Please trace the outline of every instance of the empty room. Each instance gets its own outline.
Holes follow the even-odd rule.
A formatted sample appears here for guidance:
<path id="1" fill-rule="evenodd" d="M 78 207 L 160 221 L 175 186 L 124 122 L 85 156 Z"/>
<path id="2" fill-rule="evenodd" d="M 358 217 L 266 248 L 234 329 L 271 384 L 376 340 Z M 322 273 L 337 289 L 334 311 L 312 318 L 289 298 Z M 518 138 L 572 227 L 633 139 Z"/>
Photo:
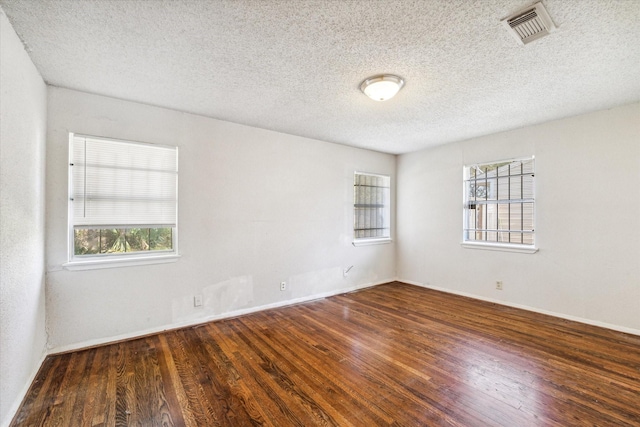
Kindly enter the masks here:
<path id="1" fill-rule="evenodd" d="M 0 0 L 0 427 L 57 426 L 640 426 L 640 0 L 77 0 Z"/>

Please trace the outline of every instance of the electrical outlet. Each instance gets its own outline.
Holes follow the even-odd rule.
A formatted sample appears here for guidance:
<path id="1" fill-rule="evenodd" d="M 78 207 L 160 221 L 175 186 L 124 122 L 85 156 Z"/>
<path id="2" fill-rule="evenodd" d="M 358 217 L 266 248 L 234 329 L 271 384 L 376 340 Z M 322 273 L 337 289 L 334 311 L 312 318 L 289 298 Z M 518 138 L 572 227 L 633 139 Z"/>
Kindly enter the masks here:
<path id="1" fill-rule="evenodd" d="M 503 290 L 503 282 L 501 281 L 496 281 L 496 289 L 499 290 Z"/>
<path id="2" fill-rule="evenodd" d="M 203 296 L 201 295 L 195 295 L 194 298 L 194 307 L 199 307 L 203 305 Z"/>
<path id="3" fill-rule="evenodd" d="M 285 291 L 286 290 L 286 286 L 287 286 L 286 282 L 282 281 L 280 284 L 280 289 L 281 291 Z"/>

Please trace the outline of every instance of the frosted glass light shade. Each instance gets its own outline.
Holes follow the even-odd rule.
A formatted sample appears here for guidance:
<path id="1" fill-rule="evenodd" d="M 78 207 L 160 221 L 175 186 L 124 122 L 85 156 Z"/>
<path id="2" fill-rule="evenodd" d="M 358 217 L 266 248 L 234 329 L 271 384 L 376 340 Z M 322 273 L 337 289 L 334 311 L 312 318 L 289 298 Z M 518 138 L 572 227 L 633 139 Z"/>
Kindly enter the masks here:
<path id="1" fill-rule="evenodd" d="M 384 101 L 389 99 L 396 95 L 403 86 L 404 84 L 404 80 L 398 76 L 394 75 L 378 75 L 365 79 L 360 86 L 361 91 L 367 95 L 367 96 L 376 101 Z"/>

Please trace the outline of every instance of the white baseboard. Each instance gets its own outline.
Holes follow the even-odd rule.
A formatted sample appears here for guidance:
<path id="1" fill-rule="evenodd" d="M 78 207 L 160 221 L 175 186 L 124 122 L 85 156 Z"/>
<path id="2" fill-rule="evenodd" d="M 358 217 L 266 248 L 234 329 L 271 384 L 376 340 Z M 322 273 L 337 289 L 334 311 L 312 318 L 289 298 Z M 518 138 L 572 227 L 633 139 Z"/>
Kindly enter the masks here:
<path id="1" fill-rule="evenodd" d="M 48 352 L 44 351 L 43 352 L 39 360 L 34 366 L 35 366 L 28 379 L 21 391 L 15 398 L 14 401 L 7 411 L 11 416 L 4 420 L 1 420 L 0 427 L 8 427 L 13 420 L 17 413 L 23 401 L 35 379 L 39 371 L 42 366 L 44 361 L 48 355 Z"/>
<path id="2" fill-rule="evenodd" d="M 448 293 L 467 297 L 479 300 L 538 313 L 577 322 L 630 334 L 640 336 L 640 330 L 636 329 L 579 317 L 562 313 L 555 312 L 542 309 L 521 304 L 513 303 L 506 301 L 480 296 L 473 294 L 436 286 L 429 285 L 422 283 L 408 280 L 396 279 L 400 282 Z"/>
<path id="3" fill-rule="evenodd" d="M 133 339 L 139 338 L 167 331 L 204 324 L 212 321 L 230 318 L 265 310 L 287 306 L 329 297 L 379 285 L 397 280 L 396 278 L 386 280 L 343 288 L 336 290 L 298 298 L 281 301 L 269 304 L 242 309 L 183 322 L 179 322 L 148 329 L 120 335 L 84 341 L 68 345 L 60 346 L 49 349 L 48 355 L 60 354 Z"/>

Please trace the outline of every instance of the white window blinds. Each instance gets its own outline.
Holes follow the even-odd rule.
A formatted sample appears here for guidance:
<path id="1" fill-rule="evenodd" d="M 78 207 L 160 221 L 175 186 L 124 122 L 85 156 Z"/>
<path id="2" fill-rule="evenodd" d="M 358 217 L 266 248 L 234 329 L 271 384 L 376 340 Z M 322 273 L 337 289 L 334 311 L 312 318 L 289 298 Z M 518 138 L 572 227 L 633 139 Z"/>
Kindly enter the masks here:
<path id="1" fill-rule="evenodd" d="M 177 215 L 177 192 L 178 158 L 177 147 L 120 141 L 71 134 L 71 195 L 74 227 L 176 227 Z"/>

